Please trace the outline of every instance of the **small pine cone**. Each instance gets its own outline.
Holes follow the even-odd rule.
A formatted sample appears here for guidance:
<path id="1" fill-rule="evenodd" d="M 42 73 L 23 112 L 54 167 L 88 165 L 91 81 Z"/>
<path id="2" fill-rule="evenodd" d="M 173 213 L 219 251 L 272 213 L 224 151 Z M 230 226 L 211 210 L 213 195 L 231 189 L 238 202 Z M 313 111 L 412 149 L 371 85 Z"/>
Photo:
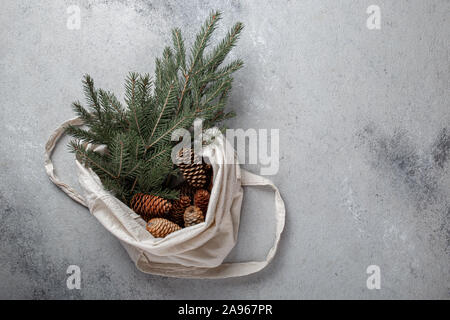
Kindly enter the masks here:
<path id="1" fill-rule="evenodd" d="M 208 191 L 203 189 L 198 189 L 200 190 L 197 190 L 194 196 L 194 205 L 200 209 L 205 217 L 207 212 L 210 196 L 210 195 Z"/>
<path id="2" fill-rule="evenodd" d="M 130 203 L 130 207 L 146 221 L 150 220 L 152 218 L 165 216 L 172 208 L 172 204 L 168 201 L 160 197 L 141 193 L 138 193 L 133 196 Z"/>
<path id="3" fill-rule="evenodd" d="M 184 213 L 187 207 L 191 206 L 191 198 L 188 196 L 180 196 L 180 199 L 176 200 L 173 204 L 172 209 L 168 217 L 169 219 L 177 224 L 181 227 L 184 227 Z"/>
<path id="4" fill-rule="evenodd" d="M 199 188 L 203 187 L 206 183 L 207 178 L 205 169 L 203 164 L 199 156 L 194 153 L 194 150 L 190 149 L 187 156 L 184 153 L 184 149 L 181 149 L 177 157 L 177 164 L 184 177 L 189 184 L 190 185 L 195 188 Z"/>
<path id="5" fill-rule="evenodd" d="M 206 183 L 207 178 L 203 168 L 200 166 L 196 167 L 194 167 L 182 169 L 180 168 L 186 180 L 192 187 L 197 188 L 202 188 Z"/>
<path id="6" fill-rule="evenodd" d="M 206 219 L 205 218 L 202 212 L 198 207 L 194 206 L 190 206 L 185 210 L 184 217 L 185 227 L 193 226 L 194 225 L 202 222 Z"/>
<path id="7" fill-rule="evenodd" d="M 181 227 L 175 223 L 163 218 L 152 218 L 147 224 L 146 229 L 156 238 L 163 238 L 169 234 L 176 231 L 181 230 Z"/>

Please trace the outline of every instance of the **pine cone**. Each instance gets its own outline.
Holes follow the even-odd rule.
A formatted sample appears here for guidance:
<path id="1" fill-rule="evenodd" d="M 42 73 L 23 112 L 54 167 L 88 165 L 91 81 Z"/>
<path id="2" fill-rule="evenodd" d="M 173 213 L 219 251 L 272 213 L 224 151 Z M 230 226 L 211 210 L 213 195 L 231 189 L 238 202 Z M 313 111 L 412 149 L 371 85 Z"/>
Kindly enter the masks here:
<path id="1" fill-rule="evenodd" d="M 206 183 L 206 172 L 199 156 L 194 153 L 195 150 L 189 149 L 188 156 L 184 155 L 184 150 L 186 149 L 181 149 L 178 155 L 177 160 L 177 164 L 184 177 L 189 184 L 190 185 L 195 188 L 199 188 L 203 187 Z"/>
<path id="2" fill-rule="evenodd" d="M 130 203 L 130 207 L 146 221 L 150 220 L 152 218 L 165 216 L 170 210 L 172 208 L 172 204 L 168 201 L 160 197 L 141 193 L 138 193 L 133 196 Z"/>
<path id="3" fill-rule="evenodd" d="M 180 192 L 180 196 L 187 196 L 192 199 L 194 196 L 196 189 L 191 186 L 186 182 L 185 182 L 181 185 Z"/>
<path id="4" fill-rule="evenodd" d="M 197 190 L 194 196 L 194 205 L 199 208 L 202 212 L 205 217 L 208 207 L 210 196 L 209 192 L 208 191 L 203 189 L 198 189 L 200 190 Z"/>
<path id="5" fill-rule="evenodd" d="M 191 198 L 187 196 L 180 196 L 180 199 L 176 200 L 173 204 L 172 209 L 168 218 L 172 221 L 179 225 L 180 227 L 184 227 L 184 213 L 187 207 L 191 206 Z"/>
<path id="6" fill-rule="evenodd" d="M 147 224 L 146 229 L 156 238 L 163 238 L 169 234 L 176 231 L 181 230 L 181 227 L 175 223 L 163 218 L 152 218 Z"/>
<path id="7" fill-rule="evenodd" d="M 206 219 L 205 218 L 202 212 L 198 207 L 194 206 L 190 206 L 185 210 L 184 217 L 185 227 L 193 226 L 194 225 L 202 222 Z"/>

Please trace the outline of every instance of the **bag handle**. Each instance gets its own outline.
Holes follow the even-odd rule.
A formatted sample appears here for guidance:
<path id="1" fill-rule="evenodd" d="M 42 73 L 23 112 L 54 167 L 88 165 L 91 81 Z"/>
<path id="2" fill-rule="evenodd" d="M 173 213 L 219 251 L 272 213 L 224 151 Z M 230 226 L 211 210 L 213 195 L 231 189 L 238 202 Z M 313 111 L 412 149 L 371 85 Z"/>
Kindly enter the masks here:
<path id="1" fill-rule="evenodd" d="M 205 270 L 200 274 L 198 274 L 198 278 L 208 278 L 213 279 L 246 276 L 260 271 L 266 267 L 272 260 L 277 252 L 279 241 L 285 225 L 285 204 L 278 189 L 271 180 L 261 176 L 252 173 L 241 168 L 241 186 L 267 186 L 271 187 L 275 194 L 275 213 L 276 223 L 275 240 L 264 261 L 259 261 L 240 262 L 232 263 L 224 263 L 217 267 Z"/>
<path id="2" fill-rule="evenodd" d="M 78 126 L 83 126 L 83 121 L 78 117 L 68 120 L 63 123 L 57 128 L 55 130 L 49 138 L 45 146 L 45 166 L 46 172 L 52 182 L 64 192 L 71 198 L 75 201 L 84 206 L 87 207 L 85 199 L 74 189 L 65 183 L 61 181 L 59 177 L 56 175 L 52 159 L 52 155 L 55 147 L 60 138 L 62 137 L 66 130 L 69 125 Z"/>

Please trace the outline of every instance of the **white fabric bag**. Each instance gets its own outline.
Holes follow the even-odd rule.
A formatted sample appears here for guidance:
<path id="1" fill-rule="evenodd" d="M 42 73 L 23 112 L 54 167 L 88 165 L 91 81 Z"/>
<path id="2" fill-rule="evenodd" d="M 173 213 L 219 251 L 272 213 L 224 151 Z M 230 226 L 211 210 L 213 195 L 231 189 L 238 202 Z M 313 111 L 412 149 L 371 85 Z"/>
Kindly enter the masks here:
<path id="1" fill-rule="evenodd" d="M 270 180 L 241 169 L 235 158 L 234 151 L 223 136 L 216 137 L 215 142 L 204 148 L 204 154 L 212 163 L 214 175 L 214 182 L 205 222 L 175 232 L 163 238 L 154 238 L 145 228 L 146 222 L 131 209 L 104 189 L 98 176 L 90 169 L 76 161 L 79 182 L 84 192 L 84 198 L 72 188 L 59 180 L 55 172 L 51 157 L 56 144 L 65 131 L 68 125 L 83 125 L 79 117 L 67 121 L 57 128 L 46 143 L 45 156 L 45 167 L 50 180 L 75 201 L 87 207 L 90 211 L 108 231 L 118 238 L 139 270 L 143 272 L 158 275 L 185 278 L 223 278 L 243 276 L 259 271 L 268 265 L 275 255 L 285 222 L 285 205 L 277 188 Z M 274 244 L 263 261 L 232 263 L 222 263 L 237 241 L 241 206 L 243 194 L 242 186 L 270 186 L 275 193 L 275 208 L 276 232 Z"/>

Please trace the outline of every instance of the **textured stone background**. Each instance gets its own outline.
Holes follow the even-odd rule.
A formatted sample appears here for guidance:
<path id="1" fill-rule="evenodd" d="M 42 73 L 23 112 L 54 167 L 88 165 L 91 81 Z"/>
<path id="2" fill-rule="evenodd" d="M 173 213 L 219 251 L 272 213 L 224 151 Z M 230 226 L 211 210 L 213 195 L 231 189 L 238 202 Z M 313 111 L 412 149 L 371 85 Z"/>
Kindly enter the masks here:
<path id="1" fill-rule="evenodd" d="M 450 1 L 383 1 L 162 1 L 32 1 L 2 0 L 0 6 L 0 100 L 1 106 L 0 169 L 0 298 L 136 298 L 140 299 L 269 298 L 449 298 L 450 212 L 450 78 L 449 73 Z M 61 122 L 73 116 L 69 103 L 82 97 L 81 76 L 89 72 L 99 86 L 121 93 L 127 71 L 153 72 L 155 59 L 170 39 L 171 27 L 182 26 L 185 35 L 193 34 L 213 7 L 225 11 L 220 35 L 236 20 L 244 21 L 246 28 L 239 45 L 233 54 L 246 60 L 246 68 L 237 74 L 231 104 L 239 116 L 228 124 L 233 128 L 280 128 L 280 172 L 272 178 L 281 190 L 287 205 L 287 223 L 277 258 L 266 270 L 248 277 L 225 280 L 180 280 L 142 274 L 136 269 L 119 243 L 82 207 L 73 202 L 49 182 L 43 168 L 44 143 L 53 129 Z M 231 261 L 263 258 L 273 239 L 272 195 L 266 190 L 247 190 L 238 245 L 229 257 Z M 55 159 L 59 175 L 76 186 L 73 157 L 67 151 L 65 140 L 56 151 Z M 380 5 L 382 15 L 382 30 L 371 31 L 366 28 L 366 8 L 372 4 Z M 80 265 L 82 274 L 82 290 L 66 289 L 66 268 L 71 264 Z M 381 266 L 381 290 L 367 290 L 365 269 L 372 264 Z M 71 3 L 81 6 L 81 30 L 68 30 L 66 9 Z"/>

